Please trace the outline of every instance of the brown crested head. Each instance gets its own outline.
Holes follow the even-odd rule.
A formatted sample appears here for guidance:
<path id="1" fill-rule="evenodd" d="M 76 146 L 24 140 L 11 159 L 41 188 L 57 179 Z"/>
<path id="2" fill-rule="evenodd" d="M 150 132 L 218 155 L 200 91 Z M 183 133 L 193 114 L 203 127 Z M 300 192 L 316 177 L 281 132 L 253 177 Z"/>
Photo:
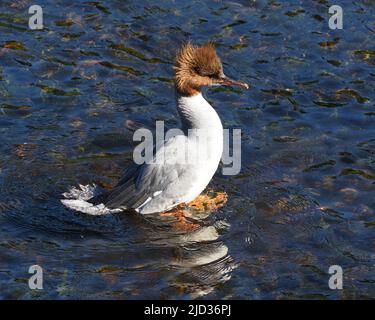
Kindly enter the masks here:
<path id="1" fill-rule="evenodd" d="M 202 87 L 216 85 L 239 85 L 248 89 L 248 85 L 244 83 L 231 80 L 224 75 L 222 64 L 217 54 L 213 43 L 209 42 L 201 46 L 195 46 L 189 42 L 189 43 L 183 45 L 177 55 L 174 68 L 175 72 L 175 83 L 177 91 L 181 94 L 187 96 L 192 96 L 198 94 Z"/>

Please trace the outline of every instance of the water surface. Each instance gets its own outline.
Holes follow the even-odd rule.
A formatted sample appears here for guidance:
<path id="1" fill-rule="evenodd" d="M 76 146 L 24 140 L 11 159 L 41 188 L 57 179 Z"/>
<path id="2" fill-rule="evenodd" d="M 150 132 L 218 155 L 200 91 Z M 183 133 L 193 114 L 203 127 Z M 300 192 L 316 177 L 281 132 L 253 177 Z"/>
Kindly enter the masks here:
<path id="1" fill-rule="evenodd" d="M 0 5 L 0 226 L 0 298 L 34 299 L 41 298 L 66 299 L 74 298 L 135 299 L 153 298 L 170 299 L 212 298 L 269 299 L 306 299 L 375 298 L 375 214 L 375 95 L 374 91 L 375 69 L 375 5 L 373 1 L 339 1 L 344 10 L 344 30 L 329 30 L 328 25 L 330 1 L 134 1 L 39 0 L 44 10 L 44 31 L 28 30 L 28 6 L 36 3 L 26 0 L 3 0 Z M 107 189 L 115 185 L 132 156 L 132 133 L 128 128 L 133 122 L 152 127 L 156 120 L 164 120 L 170 128 L 179 124 L 175 107 L 172 66 L 175 53 L 180 44 L 188 39 L 201 43 L 212 39 L 216 44 L 227 74 L 252 84 L 248 91 L 231 88 L 212 88 L 204 93 L 220 115 L 226 128 L 242 128 L 242 170 L 237 176 L 224 176 L 218 171 L 209 187 L 228 193 L 229 200 L 226 206 L 214 215 L 199 217 L 200 229 L 195 233 L 176 232 L 171 220 L 133 215 L 91 217 L 66 210 L 58 201 L 69 186 L 94 182 Z M 31 291 L 28 287 L 28 267 L 34 263 L 44 268 L 44 291 Z M 344 291 L 333 291 L 328 288 L 328 270 L 331 265 L 340 265 L 344 270 Z"/>

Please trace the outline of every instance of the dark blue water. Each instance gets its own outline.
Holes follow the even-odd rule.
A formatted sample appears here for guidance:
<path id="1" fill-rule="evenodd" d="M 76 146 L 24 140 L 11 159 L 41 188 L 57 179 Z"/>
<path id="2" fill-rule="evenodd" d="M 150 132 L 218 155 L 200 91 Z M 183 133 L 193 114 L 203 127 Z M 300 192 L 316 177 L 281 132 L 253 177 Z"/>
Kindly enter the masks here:
<path id="1" fill-rule="evenodd" d="M 71 298 L 138 299 L 143 298 L 181 299 L 195 298 L 292 299 L 306 298 L 329 299 L 375 298 L 375 103 L 374 81 L 375 77 L 375 1 L 175 1 L 53 1 L 3 0 L 0 8 L 0 298 L 32 299 L 39 298 L 67 299 Z M 91 217 L 66 210 L 58 201 L 69 186 L 94 182 L 107 189 L 116 183 L 132 156 L 132 132 L 127 129 L 129 123 L 136 122 L 152 128 L 156 120 L 164 120 L 170 128 L 179 124 L 174 102 L 172 65 L 177 48 L 188 39 L 198 43 L 215 41 L 227 74 L 252 84 L 248 91 L 231 88 L 211 88 L 205 94 L 222 118 L 225 128 L 242 128 L 242 170 L 238 176 L 223 176 L 219 170 L 209 187 L 228 193 L 228 204 L 215 214 L 199 217 L 202 227 L 195 233 L 176 232 L 168 219 L 130 215 Z M 31 4 L 40 4 L 44 10 L 44 31 L 28 30 L 28 9 Z M 34 292 L 28 288 L 28 267 L 34 264 L 42 266 L 44 273 L 44 290 Z M 344 30 L 328 29 L 328 7 L 339 3 L 344 9 Z M 344 271 L 344 290 L 330 290 L 328 286 L 330 265 L 341 265 Z"/>

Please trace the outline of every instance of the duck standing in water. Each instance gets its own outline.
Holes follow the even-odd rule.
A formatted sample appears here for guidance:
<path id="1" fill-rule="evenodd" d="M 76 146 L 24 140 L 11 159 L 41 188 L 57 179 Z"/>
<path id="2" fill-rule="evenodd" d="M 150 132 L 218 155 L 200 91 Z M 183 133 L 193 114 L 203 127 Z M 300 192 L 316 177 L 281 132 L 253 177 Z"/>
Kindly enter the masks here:
<path id="1" fill-rule="evenodd" d="M 153 156 L 153 161 L 147 161 L 143 164 L 130 166 L 116 187 L 110 191 L 97 195 L 97 188 L 93 186 L 80 186 L 80 189 L 74 188 L 64 194 L 65 199 L 61 200 L 64 205 L 71 209 L 93 215 L 100 215 L 130 210 L 143 214 L 159 213 L 178 212 L 179 208 L 188 203 L 198 206 L 197 201 L 205 201 L 204 197 L 200 196 L 211 180 L 217 169 L 223 152 L 223 128 L 219 116 L 213 108 L 204 98 L 201 93 L 202 88 L 211 86 L 224 85 L 236 85 L 247 89 L 250 87 L 245 83 L 232 80 L 225 76 L 221 62 L 211 42 L 198 47 L 188 43 L 182 46 L 177 56 L 175 67 L 175 85 L 177 92 L 177 109 L 181 118 L 182 126 L 182 134 L 174 136 L 164 142 L 163 146 L 159 148 Z M 180 150 L 187 150 L 189 159 L 197 159 L 197 161 L 186 161 L 186 153 Z M 217 202 L 207 199 L 209 205 Z M 204 140 L 200 135 L 204 131 Z"/>

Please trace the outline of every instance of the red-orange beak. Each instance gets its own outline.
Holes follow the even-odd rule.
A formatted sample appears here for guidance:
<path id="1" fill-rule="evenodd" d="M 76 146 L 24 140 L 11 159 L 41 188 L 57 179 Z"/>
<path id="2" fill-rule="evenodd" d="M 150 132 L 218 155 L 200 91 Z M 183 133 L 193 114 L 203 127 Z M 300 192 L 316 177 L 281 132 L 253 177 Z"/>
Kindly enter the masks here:
<path id="1" fill-rule="evenodd" d="M 242 87 L 246 89 L 249 89 L 249 85 L 247 83 L 234 80 L 231 79 L 225 76 L 221 78 L 221 82 L 219 82 L 223 85 L 234 85 Z"/>

